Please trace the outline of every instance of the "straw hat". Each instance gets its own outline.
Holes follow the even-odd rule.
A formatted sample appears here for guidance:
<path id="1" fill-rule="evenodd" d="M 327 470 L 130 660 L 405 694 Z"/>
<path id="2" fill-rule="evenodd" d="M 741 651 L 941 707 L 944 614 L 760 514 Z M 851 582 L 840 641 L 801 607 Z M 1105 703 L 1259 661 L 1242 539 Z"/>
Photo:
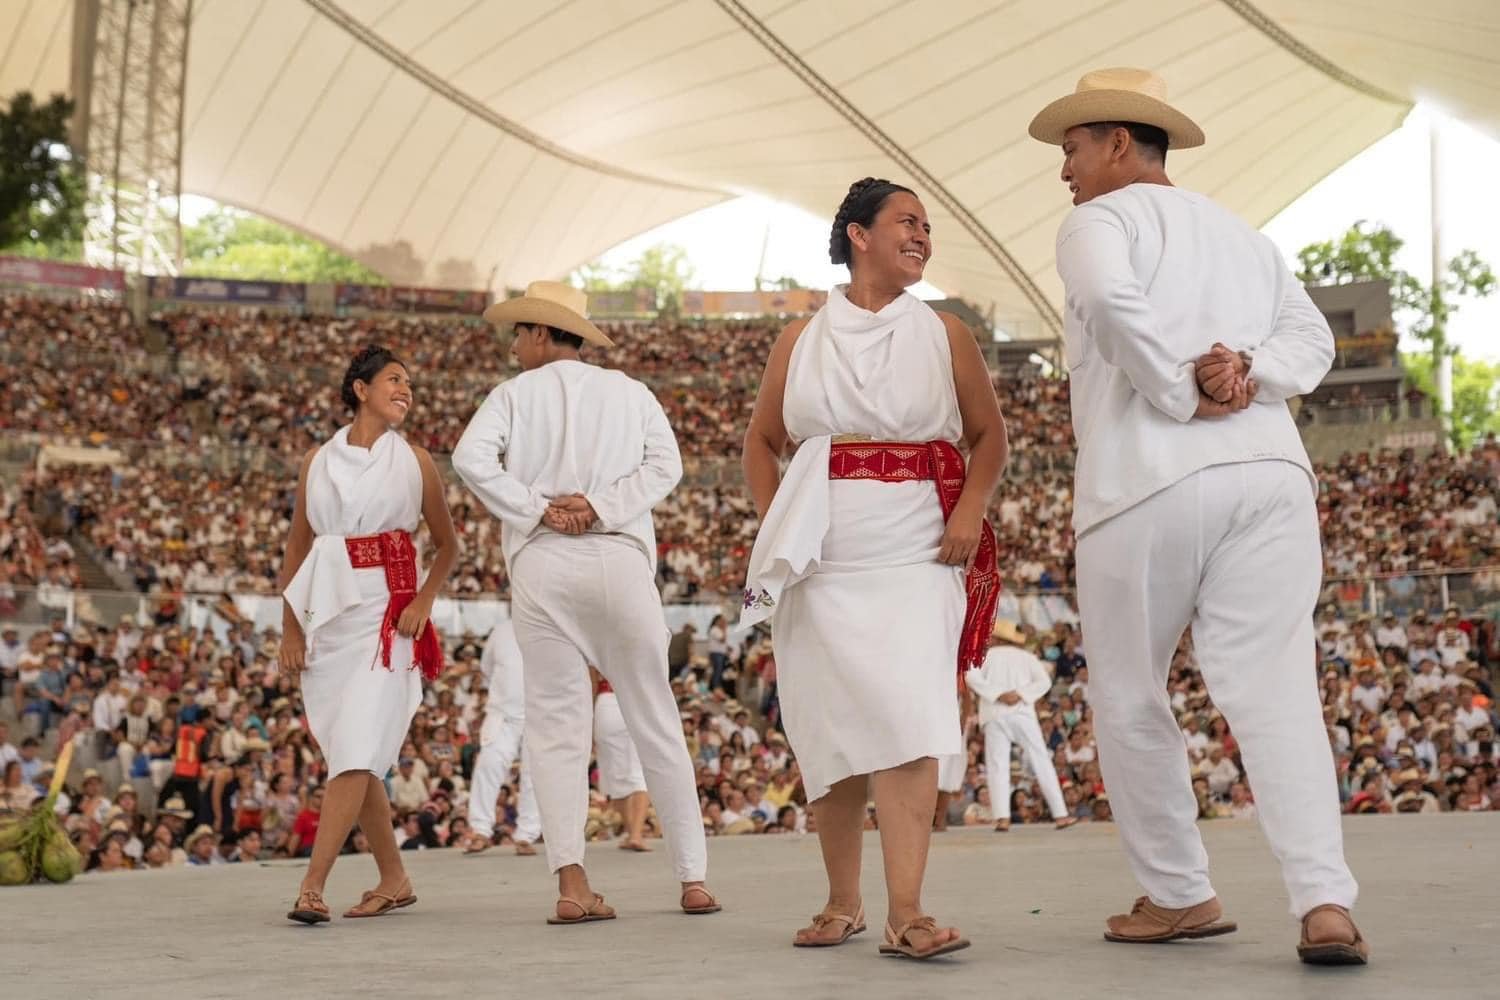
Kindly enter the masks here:
<path id="1" fill-rule="evenodd" d="M 1203 145 L 1205 141 L 1201 128 L 1187 116 L 1166 102 L 1167 88 L 1164 80 L 1150 71 L 1133 68 L 1111 68 L 1091 71 L 1080 78 L 1074 93 L 1048 104 L 1032 121 L 1028 129 L 1031 137 L 1053 145 L 1061 145 L 1068 130 L 1077 126 L 1098 122 L 1132 122 L 1159 127 L 1167 133 L 1170 149 L 1185 149 Z"/>
<path id="2" fill-rule="evenodd" d="M 1024 645 L 1026 641 L 1025 637 L 1015 623 L 1005 619 L 997 619 L 992 629 L 992 638 L 998 640 L 1016 645 Z"/>
<path id="3" fill-rule="evenodd" d="M 159 811 L 163 814 L 185 819 L 191 818 L 194 814 L 186 808 L 185 800 L 179 795 L 174 795 L 167 800 Z"/>
<path id="4" fill-rule="evenodd" d="M 206 837 L 211 838 L 218 839 L 217 835 L 213 828 L 205 824 L 206 825 L 200 825 L 185 839 L 184 848 L 190 852 L 198 842 Z"/>
<path id="5" fill-rule="evenodd" d="M 498 326 L 520 323 L 550 326 L 576 335 L 588 342 L 605 347 L 612 347 L 614 342 L 586 318 L 587 300 L 586 293 L 565 283 L 549 281 L 539 281 L 530 283 L 524 295 L 493 304 L 483 314 L 484 319 Z"/>

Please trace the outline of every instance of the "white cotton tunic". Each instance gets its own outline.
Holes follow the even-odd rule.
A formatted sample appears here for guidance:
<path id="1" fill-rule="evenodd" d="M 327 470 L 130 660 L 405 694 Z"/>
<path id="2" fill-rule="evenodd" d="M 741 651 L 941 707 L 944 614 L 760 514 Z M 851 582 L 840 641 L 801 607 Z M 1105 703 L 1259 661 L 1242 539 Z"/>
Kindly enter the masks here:
<path id="1" fill-rule="evenodd" d="M 383 777 L 394 764 L 422 695 L 420 670 L 411 669 L 414 659 L 413 639 L 397 634 L 392 645 L 390 670 L 379 661 L 379 634 L 390 597 L 383 567 L 353 569 L 345 543 L 346 538 L 396 530 L 415 531 L 421 514 L 422 474 L 414 451 L 398 433 L 387 430 L 369 450 L 350 445 L 346 426 L 318 451 L 310 464 L 306 486 L 308 519 L 315 534 L 314 546 L 284 595 L 299 617 L 308 641 L 307 664 L 301 683 L 308 725 L 327 762 L 330 777 L 349 771 L 367 771 Z"/>
<path id="2" fill-rule="evenodd" d="M 808 801 L 819 799 L 839 780 L 924 758 L 958 753 L 962 750 L 956 694 L 957 651 L 966 605 L 963 569 L 936 561 L 945 525 L 934 482 L 891 483 L 828 479 L 828 459 L 833 436 L 850 434 L 900 442 L 960 441 L 962 430 L 946 328 L 933 309 L 906 292 L 876 314 L 850 304 L 838 285 L 798 339 L 789 362 L 782 418 L 797 449 L 755 542 L 741 627 L 772 617 L 781 709 L 790 743 L 802 770 Z"/>

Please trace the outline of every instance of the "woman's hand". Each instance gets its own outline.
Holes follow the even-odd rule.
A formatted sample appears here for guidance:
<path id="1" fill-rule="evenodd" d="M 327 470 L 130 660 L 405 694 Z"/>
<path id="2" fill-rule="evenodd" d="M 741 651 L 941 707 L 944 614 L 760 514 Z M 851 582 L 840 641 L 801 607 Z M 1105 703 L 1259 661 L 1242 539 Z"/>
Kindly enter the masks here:
<path id="1" fill-rule="evenodd" d="M 284 629 L 279 649 L 278 662 L 280 671 L 284 676 L 294 677 L 306 668 L 306 659 L 305 638 L 300 629 Z"/>
<path id="2" fill-rule="evenodd" d="M 432 606 L 432 599 L 417 595 L 400 615 L 397 625 L 397 631 L 400 635 L 410 638 L 415 638 L 420 634 L 428 622 L 430 617 Z"/>
<path id="3" fill-rule="evenodd" d="M 983 510 L 975 512 L 960 500 L 947 522 L 937 558 L 939 562 L 949 565 L 962 566 L 967 570 L 971 568 L 979 546 L 984 516 Z"/>

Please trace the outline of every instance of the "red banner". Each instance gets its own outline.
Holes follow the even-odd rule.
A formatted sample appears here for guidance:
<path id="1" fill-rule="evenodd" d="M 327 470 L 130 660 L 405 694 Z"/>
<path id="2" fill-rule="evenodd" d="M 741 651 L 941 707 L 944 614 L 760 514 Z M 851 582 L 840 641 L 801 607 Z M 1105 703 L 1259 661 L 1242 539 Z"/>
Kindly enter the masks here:
<path id="1" fill-rule="evenodd" d="M 5 256 L 0 256 L 0 282 L 82 288 L 118 293 L 124 292 L 124 272 L 69 263 Z"/>

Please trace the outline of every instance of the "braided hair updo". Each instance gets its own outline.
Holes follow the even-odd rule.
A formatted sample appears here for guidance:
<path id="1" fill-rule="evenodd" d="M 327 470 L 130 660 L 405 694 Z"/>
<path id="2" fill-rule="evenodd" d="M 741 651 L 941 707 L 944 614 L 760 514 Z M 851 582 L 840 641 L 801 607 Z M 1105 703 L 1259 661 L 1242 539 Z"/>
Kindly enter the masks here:
<path id="1" fill-rule="evenodd" d="M 830 259 L 833 264 L 850 264 L 852 260 L 852 248 L 847 228 L 852 223 L 865 227 L 872 225 L 886 198 L 895 193 L 904 192 L 916 196 L 912 190 L 885 179 L 867 177 L 852 183 L 837 212 L 833 223 L 829 247 Z"/>
<path id="2" fill-rule="evenodd" d="M 369 384 L 382 369 L 393 363 L 405 366 L 405 362 L 386 347 L 372 344 L 361 348 L 353 357 L 344 375 L 340 392 L 341 399 L 351 411 L 357 412 L 360 401 L 354 390 L 354 382 L 359 381 Z"/>

